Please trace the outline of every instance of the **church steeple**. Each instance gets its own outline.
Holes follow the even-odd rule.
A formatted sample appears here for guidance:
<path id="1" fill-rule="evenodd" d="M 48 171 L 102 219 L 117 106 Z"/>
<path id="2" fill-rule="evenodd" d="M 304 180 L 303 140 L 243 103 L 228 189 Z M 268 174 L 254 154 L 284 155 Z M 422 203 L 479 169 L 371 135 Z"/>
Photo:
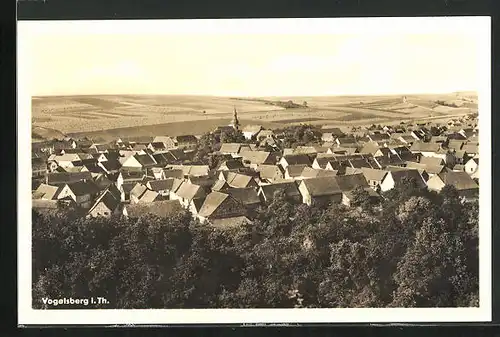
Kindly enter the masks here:
<path id="1" fill-rule="evenodd" d="M 229 126 L 231 126 L 236 130 L 238 130 L 240 125 L 237 114 L 237 111 L 235 107 L 234 106 L 234 111 L 233 118 Z"/>

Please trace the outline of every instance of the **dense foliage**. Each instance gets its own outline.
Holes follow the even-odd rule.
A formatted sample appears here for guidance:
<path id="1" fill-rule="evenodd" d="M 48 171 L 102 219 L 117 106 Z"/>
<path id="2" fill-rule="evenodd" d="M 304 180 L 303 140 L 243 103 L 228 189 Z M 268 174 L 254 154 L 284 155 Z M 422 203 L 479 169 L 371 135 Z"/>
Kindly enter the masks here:
<path id="1" fill-rule="evenodd" d="M 294 148 L 298 146 L 304 146 L 312 144 L 317 144 L 321 143 L 322 135 L 321 130 L 317 127 L 310 125 L 299 125 L 295 126 L 290 126 L 280 130 L 275 131 L 283 134 L 283 148 Z"/>
<path id="2" fill-rule="evenodd" d="M 108 308 L 205 308 L 210 307 L 245 308 L 298 307 L 437 307 L 478 306 L 478 202 L 461 204 L 455 189 L 447 186 L 439 195 L 419 189 L 408 180 L 389 192 L 379 204 L 360 190 L 356 191 L 351 207 L 336 205 L 322 207 L 290 204 L 283 193 L 278 192 L 272 202 L 251 225 L 230 229 L 217 229 L 195 222 L 188 212 L 166 219 L 148 217 L 137 219 L 75 219 L 75 214 L 60 212 L 54 215 L 33 213 L 33 307 L 44 308 L 41 298 L 103 296 L 109 301 Z"/>

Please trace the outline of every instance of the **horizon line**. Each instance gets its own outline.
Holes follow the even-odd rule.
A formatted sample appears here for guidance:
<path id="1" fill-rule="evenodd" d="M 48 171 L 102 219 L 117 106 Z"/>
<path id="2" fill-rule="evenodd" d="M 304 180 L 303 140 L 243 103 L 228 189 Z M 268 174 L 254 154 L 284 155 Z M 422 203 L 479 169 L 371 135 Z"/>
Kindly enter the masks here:
<path id="1" fill-rule="evenodd" d="M 316 95 L 312 94 L 288 95 L 285 94 L 281 95 L 228 95 L 206 94 L 188 93 L 178 94 L 150 93 L 146 94 L 140 93 L 120 93 L 98 94 L 99 93 L 91 94 L 56 94 L 36 95 L 32 95 L 31 98 L 60 97 L 83 96 L 190 96 L 213 97 L 236 98 L 268 98 L 277 97 L 275 98 L 284 97 L 350 97 L 373 96 L 401 96 L 424 95 L 441 95 L 467 93 L 473 93 L 478 95 L 478 90 L 454 90 L 456 91 L 440 92 L 412 92 L 390 93 L 373 93 L 369 94 L 365 93 L 339 94 L 324 94 Z"/>

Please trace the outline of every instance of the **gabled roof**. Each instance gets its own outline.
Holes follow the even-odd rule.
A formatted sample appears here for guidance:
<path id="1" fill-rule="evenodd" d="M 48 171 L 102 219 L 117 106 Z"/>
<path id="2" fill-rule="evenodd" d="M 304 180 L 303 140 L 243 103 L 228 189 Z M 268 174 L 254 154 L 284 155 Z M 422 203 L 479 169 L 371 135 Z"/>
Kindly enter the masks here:
<path id="1" fill-rule="evenodd" d="M 115 171 L 119 170 L 122 166 L 120 162 L 117 160 L 108 160 L 100 163 L 101 166 L 104 167 L 105 170 L 109 172 L 111 171 Z"/>
<path id="2" fill-rule="evenodd" d="M 205 197 L 205 194 L 202 187 L 197 185 L 192 184 L 188 182 L 183 182 L 180 186 L 175 192 L 176 195 L 184 199 L 191 200 L 195 198 Z"/>
<path id="3" fill-rule="evenodd" d="M 349 175 L 337 176 L 335 178 L 339 187 L 342 191 L 349 191 L 353 190 L 357 187 L 359 186 L 363 187 L 367 187 L 369 186 L 364 174 L 360 173 L 362 174 L 353 174 Z"/>
<path id="4" fill-rule="evenodd" d="M 144 203 L 148 203 L 153 202 L 159 197 L 159 193 L 155 191 L 153 191 L 146 189 L 143 194 L 139 197 L 139 202 Z"/>
<path id="5" fill-rule="evenodd" d="M 322 169 L 314 169 L 310 167 L 306 166 L 303 170 L 300 176 L 301 176 L 305 178 L 313 178 L 317 177 L 334 176 L 337 174 L 337 171 L 328 170 Z"/>
<path id="6" fill-rule="evenodd" d="M 100 189 L 99 188 L 93 181 L 80 181 L 68 184 L 67 185 L 76 197 L 77 196 L 81 196 L 89 194 L 94 194 L 98 193 Z"/>
<path id="7" fill-rule="evenodd" d="M 250 187 L 251 188 L 229 188 L 224 191 L 224 193 L 226 193 L 230 195 L 239 201 L 244 205 L 253 205 L 258 204 L 260 203 L 260 199 L 255 189 Z"/>
<path id="8" fill-rule="evenodd" d="M 262 151 L 241 151 L 240 155 L 244 159 L 242 160 L 247 160 L 253 164 L 258 164 L 270 163 L 273 161 L 271 157 L 271 153 L 270 152 Z"/>
<path id="9" fill-rule="evenodd" d="M 49 173 L 47 176 L 47 181 L 49 185 L 62 184 L 71 183 L 83 180 L 92 180 L 92 176 L 90 172 L 56 172 L 54 173 Z"/>
<path id="10" fill-rule="evenodd" d="M 128 170 L 122 169 L 121 168 L 120 173 L 124 181 L 135 181 L 144 179 L 145 174 L 144 173 L 142 170 Z"/>
<path id="11" fill-rule="evenodd" d="M 51 200 L 56 199 L 57 195 L 61 191 L 62 187 L 58 186 L 53 186 L 45 184 L 42 183 L 33 193 L 33 199 L 44 199 Z"/>
<path id="12" fill-rule="evenodd" d="M 136 196 L 138 199 L 147 189 L 147 187 L 145 185 L 138 183 L 131 189 L 133 190 L 130 190 L 130 194 Z"/>
<path id="13" fill-rule="evenodd" d="M 178 200 L 165 200 L 148 203 L 140 203 L 127 205 L 125 206 L 126 212 L 130 218 L 137 218 L 146 215 L 150 214 L 158 216 L 164 218 L 171 216 L 174 214 L 182 212 L 183 208 Z"/>
<path id="14" fill-rule="evenodd" d="M 280 183 L 275 183 L 267 185 L 262 185 L 260 188 L 266 199 L 269 200 L 273 198 L 275 192 L 279 190 L 283 190 L 288 197 L 296 197 L 301 195 L 297 185 L 295 182 L 278 182 Z"/>
<path id="15" fill-rule="evenodd" d="M 248 187 L 251 182 L 255 179 L 251 176 L 241 174 L 232 172 L 227 172 L 226 180 L 227 182 L 231 187 L 240 188 Z"/>
<path id="16" fill-rule="evenodd" d="M 90 209 L 88 213 L 90 213 L 101 203 L 102 203 L 112 212 L 116 210 L 116 209 L 120 204 L 121 203 L 119 198 L 118 198 L 112 193 L 109 190 L 105 190 L 96 200 L 93 205 Z"/>
<path id="17" fill-rule="evenodd" d="M 283 177 L 283 173 L 278 166 L 274 165 L 259 165 L 256 170 L 260 173 L 260 178 L 263 179 L 275 179 L 276 177 L 281 178 Z"/>
<path id="18" fill-rule="evenodd" d="M 204 217 L 208 217 L 212 215 L 222 204 L 227 198 L 231 198 L 229 194 L 223 193 L 216 191 L 214 191 L 207 195 L 207 196 L 203 204 L 198 213 L 200 216 Z"/>
<path id="19" fill-rule="evenodd" d="M 148 187 L 152 190 L 158 192 L 160 191 L 171 190 L 174 184 L 174 178 L 167 178 L 169 179 L 157 180 L 152 180 L 147 183 Z"/>
<path id="20" fill-rule="evenodd" d="M 440 166 L 444 164 L 444 162 L 442 158 L 432 157 L 427 157 L 423 156 L 420 160 L 420 163 L 429 166 Z"/>
<path id="21" fill-rule="evenodd" d="M 307 179 L 302 181 L 301 184 L 305 184 L 304 185 L 311 196 L 315 197 L 331 195 L 341 193 L 341 189 L 337 182 L 335 175 L 334 177 L 322 177 Z"/>
<path id="22" fill-rule="evenodd" d="M 445 171 L 445 166 L 443 165 L 429 165 L 421 163 L 412 162 L 408 162 L 405 164 L 407 164 L 406 168 L 417 169 L 421 173 L 426 172 L 430 174 L 438 174 Z"/>
<path id="23" fill-rule="evenodd" d="M 309 166 L 302 164 L 300 165 L 289 165 L 285 170 L 287 174 L 291 177 L 300 177 L 305 168 Z"/>
<path id="24" fill-rule="evenodd" d="M 164 143 L 162 142 L 151 142 L 153 143 L 148 144 L 156 150 L 163 149 L 165 149 L 166 148 Z"/>
<path id="25" fill-rule="evenodd" d="M 367 168 L 360 168 L 361 171 L 367 181 L 376 181 L 380 183 L 384 178 L 387 174 L 388 172 L 384 170 Z"/>
<path id="26" fill-rule="evenodd" d="M 190 177 L 189 178 L 189 182 L 191 182 L 193 184 L 204 187 L 210 187 L 214 184 L 216 179 L 212 177 L 206 176 L 192 176 Z"/>
<path id="27" fill-rule="evenodd" d="M 232 153 L 236 154 L 239 153 L 242 146 L 246 144 L 239 143 L 223 143 L 220 148 L 219 151 L 219 152 L 224 153 Z"/>
<path id="28" fill-rule="evenodd" d="M 414 142 L 416 143 L 413 143 L 410 149 L 413 152 L 437 152 L 441 149 L 441 145 L 436 143 L 435 143 L 434 143 Z"/>
<path id="29" fill-rule="evenodd" d="M 457 190 L 461 190 L 478 189 L 479 187 L 475 181 L 465 172 L 447 171 L 449 172 L 438 174 L 439 178 L 447 185 L 453 185 Z"/>
<path id="30" fill-rule="evenodd" d="M 405 178 L 413 178 L 416 182 L 416 184 L 420 187 L 426 187 L 426 185 L 422 177 L 418 171 L 419 170 L 412 169 L 408 169 L 402 168 L 404 169 L 400 169 L 390 170 L 389 174 L 390 173 L 395 183 L 402 181 Z"/>
<path id="31" fill-rule="evenodd" d="M 465 144 L 464 146 L 463 144 L 462 150 L 469 154 L 472 154 L 479 153 L 479 149 L 478 145 L 470 144 Z"/>
<path id="32" fill-rule="evenodd" d="M 156 165 L 157 164 L 153 158 L 149 155 L 147 154 L 139 155 L 137 154 L 134 156 L 139 163 L 144 167 Z"/>
<path id="33" fill-rule="evenodd" d="M 243 168 L 244 166 L 241 161 L 241 160 L 234 159 L 230 159 L 223 162 L 219 165 L 219 170 L 220 168 L 220 167 L 225 166 L 230 170 L 234 169 Z"/>
<path id="34" fill-rule="evenodd" d="M 220 191 L 222 190 L 230 187 L 228 183 L 224 180 L 216 180 L 212 187 L 212 190 L 215 191 Z"/>
<path id="35" fill-rule="evenodd" d="M 300 165 L 302 164 L 307 165 L 311 165 L 311 162 L 310 157 L 304 154 L 289 154 L 291 155 L 286 155 L 282 157 L 288 164 L 289 165 Z"/>

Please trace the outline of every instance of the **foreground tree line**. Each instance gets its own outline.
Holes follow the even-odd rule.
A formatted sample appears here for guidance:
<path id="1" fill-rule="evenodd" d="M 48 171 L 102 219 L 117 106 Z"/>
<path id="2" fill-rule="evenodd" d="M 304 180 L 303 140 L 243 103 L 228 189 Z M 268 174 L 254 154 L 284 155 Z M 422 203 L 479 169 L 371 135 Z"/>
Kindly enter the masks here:
<path id="1" fill-rule="evenodd" d="M 65 298 L 105 297 L 110 304 L 98 306 L 105 308 L 255 308 L 294 307 L 459 307 L 478 306 L 478 202 L 461 204 L 455 189 L 447 186 L 438 194 L 416 188 L 412 181 L 405 181 L 386 194 L 381 202 L 370 199 L 363 190 L 357 190 L 351 208 L 340 205 L 292 205 L 280 191 L 276 194 L 273 202 L 261 212 L 253 224 L 237 228 L 219 229 L 197 223 L 188 212 L 166 219 L 149 216 L 137 219 L 75 218 L 75 214 L 61 211 L 53 215 L 33 213 L 33 307 L 38 308 L 54 307 L 42 303 L 42 298 Z"/>

